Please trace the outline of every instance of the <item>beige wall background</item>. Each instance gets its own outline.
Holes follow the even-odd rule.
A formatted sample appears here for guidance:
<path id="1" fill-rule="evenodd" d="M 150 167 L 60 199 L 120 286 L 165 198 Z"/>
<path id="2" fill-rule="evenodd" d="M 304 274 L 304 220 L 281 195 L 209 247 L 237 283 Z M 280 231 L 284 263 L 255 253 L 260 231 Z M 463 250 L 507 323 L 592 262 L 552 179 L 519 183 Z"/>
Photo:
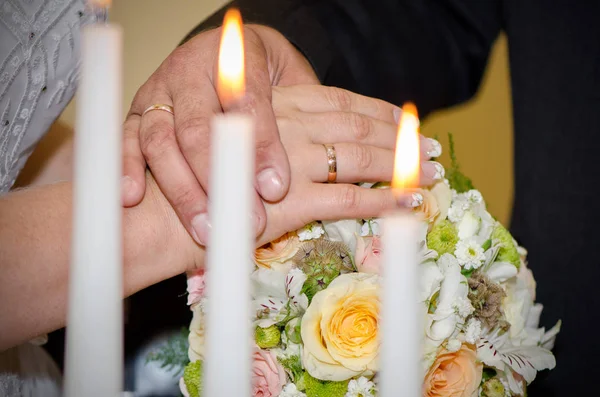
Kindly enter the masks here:
<path id="1" fill-rule="evenodd" d="M 502 36 L 495 45 L 479 95 L 467 104 L 434 114 L 423 123 L 422 132 L 428 136 L 439 136 L 443 146 L 447 145 L 447 132 L 452 132 L 455 137 L 458 157 L 464 172 L 473 179 L 475 186 L 482 191 L 491 213 L 504 223 L 508 221 L 512 203 L 512 117 L 511 113 L 506 41 Z M 122 26 L 124 31 L 124 113 L 137 90 L 168 55 L 183 37 L 199 22 L 225 4 L 226 0 L 171 0 L 115 0 L 110 19 Z M 73 126 L 75 107 L 72 103 L 61 117 L 63 122 Z M 447 164 L 448 158 L 446 152 L 441 161 Z"/>

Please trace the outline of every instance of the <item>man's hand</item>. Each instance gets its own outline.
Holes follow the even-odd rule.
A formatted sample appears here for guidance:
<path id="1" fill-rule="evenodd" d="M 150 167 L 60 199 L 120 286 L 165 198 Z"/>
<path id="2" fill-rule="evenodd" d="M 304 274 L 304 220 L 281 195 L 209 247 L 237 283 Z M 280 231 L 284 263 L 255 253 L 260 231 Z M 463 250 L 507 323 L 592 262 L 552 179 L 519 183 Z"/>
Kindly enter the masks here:
<path id="1" fill-rule="evenodd" d="M 214 114 L 229 110 L 221 101 L 216 92 L 216 68 L 221 28 L 199 34 L 173 52 L 139 90 L 133 102 L 124 126 L 124 147 L 123 205 L 134 206 L 143 199 L 145 188 L 145 167 L 149 167 L 160 188 L 175 210 L 183 225 L 199 244 L 205 245 L 211 228 L 207 213 L 207 197 L 209 193 L 210 121 Z M 271 101 L 271 86 L 281 86 L 318 83 L 318 79 L 307 60 L 279 33 L 267 27 L 247 24 L 244 29 L 245 39 L 247 85 L 243 108 L 235 109 L 253 114 L 258 122 L 256 133 L 256 191 L 254 215 L 257 236 L 264 230 L 266 222 L 265 210 L 261 198 L 269 202 L 277 202 L 287 194 L 290 182 L 290 168 L 286 153 L 281 143 Z M 171 105 L 174 109 L 174 115 L 161 111 L 151 111 L 142 117 L 144 110 L 155 104 Z"/>

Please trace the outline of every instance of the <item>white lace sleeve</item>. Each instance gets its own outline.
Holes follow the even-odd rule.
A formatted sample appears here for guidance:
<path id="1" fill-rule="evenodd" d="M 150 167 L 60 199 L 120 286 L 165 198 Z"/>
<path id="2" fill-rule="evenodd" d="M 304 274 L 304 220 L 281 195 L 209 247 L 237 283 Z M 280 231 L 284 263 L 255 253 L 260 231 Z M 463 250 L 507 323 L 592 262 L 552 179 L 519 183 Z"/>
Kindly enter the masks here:
<path id="1" fill-rule="evenodd" d="M 78 75 L 80 35 L 80 26 L 93 21 L 96 17 L 85 8 L 86 0 L 1 0 L 0 5 L 0 194 L 8 191 L 36 145 L 65 107 L 74 94 Z"/>

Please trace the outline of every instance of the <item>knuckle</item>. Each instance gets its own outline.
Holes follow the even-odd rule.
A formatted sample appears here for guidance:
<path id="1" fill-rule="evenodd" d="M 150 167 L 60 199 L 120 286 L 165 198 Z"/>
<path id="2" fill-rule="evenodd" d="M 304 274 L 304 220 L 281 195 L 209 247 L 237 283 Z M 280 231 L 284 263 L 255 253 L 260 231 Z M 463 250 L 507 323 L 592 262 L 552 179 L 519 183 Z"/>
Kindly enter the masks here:
<path id="1" fill-rule="evenodd" d="M 352 185 L 340 185 L 339 199 L 338 197 L 340 207 L 345 210 L 350 211 L 354 210 L 358 208 L 360 204 L 360 195 L 357 187 Z"/>
<path id="2" fill-rule="evenodd" d="M 172 203 L 174 208 L 180 213 L 185 214 L 188 208 L 192 207 L 198 200 L 194 192 L 189 186 L 184 185 L 180 185 L 173 189 L 170 200 Z M 167 196 L 169 195 L 167 191 Z"/>
<path id="3" fill-rule="evenodd" d="M 356 166 L 359 172 L 364 172 L 368 170 L 371 166 L 373 162 L 373 154 L 366 146 L 360 145 L 355 145 L 353 151 L 354 158 Z"/>
<path id="4" fill-rule="evenodd" d="M 328 99 L 333 106 L 335 108 L 341 111 L 350 111 L 352 103 L 352 99 L 351 94 L 349 91 L 342 89 L 333 87 L 329 87 L 327 93 Z"/>
<path id="5" fill-rule="evenodd" d="M 157 122 L 150 129 L 145 136 L 142 137 L 140 145 L 143 153 L 148 157 L 154 158 L 159 157 L 169 148 L 172 146 L 174 132 L 173 128 L 169 123 L 163 122 Z"/>
<path id="6" fill-rule="evenodd" d="M 371 135 L 373 126 L 371 120 L 367 117 L 361 114 L 355 113 L 348 113 L 350 128 L 353 133 L 355 137 L 358 141 L 362 141 L 366 139 Z"/>
<path id="7" fill-rule="evenodd" d="M 168 56 L 160 67 L 161 70 L 167 70 L 171 73 L 181 71 L 189 60 L 189 51 L 186 46 L 181 46 L 176 49 Z"/>
<path id="8" fill-rule="evenodd" d="M 208 141 L 209 125 L 210 121 L 209 118 L 202 116 L 198 116 L 182 122 L 177 128 L 176 135 L 177 133 L 177 141 L 183 150 L 189 150 L 193 149 L 197 150 Z"/>

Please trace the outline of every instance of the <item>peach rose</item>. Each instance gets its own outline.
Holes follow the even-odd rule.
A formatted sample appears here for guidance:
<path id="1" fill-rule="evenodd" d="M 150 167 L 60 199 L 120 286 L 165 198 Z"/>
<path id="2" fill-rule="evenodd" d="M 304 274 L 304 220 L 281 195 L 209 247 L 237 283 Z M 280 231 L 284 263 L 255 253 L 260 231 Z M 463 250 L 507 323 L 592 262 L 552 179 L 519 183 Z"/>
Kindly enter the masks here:
<path id="1" fill-rule="evenodd" d="M 255 251 L 255 262 L 259 267 L 270 268 L 275 264 L 282 264 L 291 259 L 299 249 L 300 243 L 297 233 L 291 232 L 284 235 L 270 243 L 266 244 Z"/>
<path id="2" fill-rule="evenodd" d="M 469 397 L 477 395 L 479 386 L 482 378 L 483 364 L 476 361 L 476 350 L 475 346 L 467 344 L 463 344 L 459 350 L 455 352 L 450 352 L 442 350 L 429 370 L 424 380 L 423 393 L 423 397 Z"/>
<path id="3" fill-rule="evenodd" d="M 370 236 L 368 237 L 357 237 L 357 240 L 355 256 L 355 262 L 358 272 L 376 274 L 380 274 L 381 268 L 381 260 L 382 246 L 380 236 Z"/>
<path id="4" fill-rule="evenodd" d="M 305 368 L 311 376 L 323 380 L 340 381 L 363 375 L 370 376 L 378 370 L 378 357 L 379 347 L 378 332 L 379 298 L 379 276 L 374 274 L 356 273 L 347 273 L 335 278 L 328 288 L 317 293 L 302 318 L 301 335 L 304 346 L 302 359 Z"/>
<path id="5" fill-rule="evenodd" d="M 277 397 L 281 393 L 283 386 L 286 382 L 286 374 L 284 369 L 281 364 L 277 361 L 275 354 L 270 351 L 256 348 L 253 355 L 252 372 L 252 397 Z"/>
<path id="6" fill-rule="evenodd" d="M 421 194 L 423 198 L 423 202 L 420 206 L 416 207 L 413 211 L 419 215 L 423 220 L 432 225 L 435 220 L 438 216 L 440 212 L 435 196 L 428 190 L 424 189 L 418 189 L 414 192 Z"/>

